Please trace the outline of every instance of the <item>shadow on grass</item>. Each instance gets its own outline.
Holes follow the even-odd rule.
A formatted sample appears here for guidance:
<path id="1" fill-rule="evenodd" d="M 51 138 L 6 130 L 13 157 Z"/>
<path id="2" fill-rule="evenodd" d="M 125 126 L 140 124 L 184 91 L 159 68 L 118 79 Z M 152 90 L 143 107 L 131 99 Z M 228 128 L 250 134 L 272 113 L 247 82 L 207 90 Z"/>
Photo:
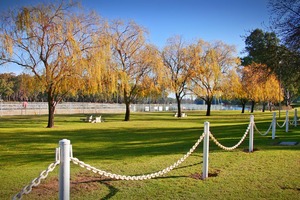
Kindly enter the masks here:
<path id="1" fill-rule="evenodd" d="M 100 160 L 104 159 L 111 160 L 121 160 L 127 158 L 143 156 L 170 155 L 179 154 L 184 155 L 194 144 L 203 132 L 203 125 L 198 121 L 206 121 L 205 117 L 199 118 L 200 115 L 195 114 L 189 118 L 183 119 L 179 119 L 169 116 L 170 113 L 152 114 L 133 115 L 133 120 L 140 120 L 139 127 L 130 126 L 130 122 L 124 122 L 115 127 L 113 123 L 119 120 L 124 115 L 116 114 L 105 114 L 106 122 L 97 126 L 79 122 L 80 115 L 66 115 L 58 116 L 56 123 L 60 127 L 52 129 L 41 128 L 41 125 L 48 116 L 16 116 L 8 118 L 1 118 L 0 124 L 1 134 L 0 149 L 1 147 L 0 166 L 11 165 L 16 163 L 21 164 L 28 162 L 38 162 L 48 160 L 54 160 L 54 152 L 60 140 L 65 138 L 71 140 L 73 147 L 74 157 L 85 160 Z M 221 144 L 230 147 L 236 144 L 244 134 L 248 125 L 248 121 L 247 116 L 242 116 L 243 119 L 237 124 L 231 124 L 235 118 L 241 118 L 241 116 L 222 115 L 218 117 L 214 116 L 210 118 L 212 120 L 210 130 Z M 282 130 L 278 130 L 277 139 L 273 140 L 268 139 L 269 136 L 261 136 L 255 133 L 254 140 L 254 146 L 262 150 L 274 149 L 283 150 L 281 149 L 299 150 L 300 146 L 293 146 L 291 147 L 275 145 L 280 141 L 291 140 L 299 141 L 300 133 L 297 128 L 291 127 L 290 133 L 286 133 Z M 257 121 L 256 124 L 260 130 L 267 130 L 270 124 L 267 120 L 263 119 L 262 122 Z M 249 146 L 248 135 L 244 142 L 238 148 L 242 150 Z M 221 150 L 211 140 L 210 151 Z M 169 123 L 170 127 L 160 127 L 160 123 Z M 15 132 L 11 132 L 9 128 L 14 128 L 17 127 Z M 200 144 L 200 151 L 202 151 L 202 144 Z M 177 124 L 181 123 L 182 127 Z"/>

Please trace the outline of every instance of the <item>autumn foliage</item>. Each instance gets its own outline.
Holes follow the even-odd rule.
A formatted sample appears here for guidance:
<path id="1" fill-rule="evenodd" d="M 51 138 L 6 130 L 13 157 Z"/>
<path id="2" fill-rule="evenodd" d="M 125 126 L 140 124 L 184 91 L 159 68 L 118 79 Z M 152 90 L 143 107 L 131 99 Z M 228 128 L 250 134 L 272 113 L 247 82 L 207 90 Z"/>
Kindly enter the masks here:
<path id="1" fill-rule="evenodd" d="M 181 36 L 170 37 L 162 50 L 147 42 L 148 31 L 133 21 L 108 21 L 93 12 L 85 12 L 77 7 L 76 3 L 62 1 L 60 4 L 51 3 L 22 8 L 18 10 L 8 12 L 1 20 L 0 41 L 0 64 L 15 64 L 21 66 L 29 75 L 24 75 L 22 84 L 29 96 L 46 92 L 49 110 L 48 127 L 54 127 L 54 114 L 56 105 L 68 96 L 85 95 L 100 95 L 104 99 L 114 96 L 126 104 L 125 122 L 130 120 L 130 105 L 138 99 L 150 96 L 155 98 L 167 92 L 175 94 L 178 105 L 178 117 L 181 117 L 181 100 L 190 91 L 207 103 L 207 112 L 209 116 L 213 97 L 239 98 L 243 104 L 249 100 L 253 102 L 274 103 L 280 101 L 280 86 L 275 76 L 269 76 L 264 65 L 254 63 L 237 70 L 241 62 L 236 56 L 235 48 L 220 41 L 212 42 L 201 40 L 188 44 Z M 9 94 L 9 84 L 3 80 L 0 84 L 2 94 Z"/>

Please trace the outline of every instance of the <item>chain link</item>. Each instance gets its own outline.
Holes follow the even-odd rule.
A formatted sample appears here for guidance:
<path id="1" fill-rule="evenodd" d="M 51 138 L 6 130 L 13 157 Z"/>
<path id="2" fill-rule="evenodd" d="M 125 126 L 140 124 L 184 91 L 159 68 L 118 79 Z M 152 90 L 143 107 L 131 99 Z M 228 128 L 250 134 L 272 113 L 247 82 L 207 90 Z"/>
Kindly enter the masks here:
<path id="1" fill-rule="evenodd" d="M 243 142 L 247 135 L 250 129 L 251 123 L 249 123 L 249 124 L 245 132 L 245 133 L 239 142 L 235 145 L 231 147 L 227 147 L 222 145 L 213 135 L 210 131 L 210 136 L 213 141 L 214 141 L 216 145 L 223 149 L 228 151 L 232 150 L 236 148 Z"/>
<path id="2" fill-rule="evenodd" d="M 260 135 L 265 136 L 268 134 L 272 127 L 273 122 L 272 122 L 269 127 L 267 131 L 265 133 L 261 133 L 258 129 L 255 123 L 254 124 L 255 129 Z"/>
<path id="3" fill-rule="evenodd" d="M 286 122 L 286 119 L 281 127 L 278 122 L 276 122 L 278 127 L 281 128 L 283 128 L 285 126 Z"/>
<path id="4" fill-rule="evenodd" d="M 57 161 L 55 162 L 50 164 L 47 169 L 41 172 L 38 177 L 34 179 L 17 194 L 13 197 L 13 200 L 21 199 L 23 194 L 29 194 L 32 190 L 32 188 L 38 186 L 40 184 L 41 180 L 47 178 L 48 174 L 54 170 L 56 166 L 61 162 Z"/>
<path id="5" fill-rule="evenodd" d="M 292 119 L 294 120 L 289 121 L 290 126 L 291 125 L 295 125 L 297 123 L 297 119 Z"/>
<path id="6" fill-rule="evenodd" d="M 163 175 L 169 172 L 178 166 L 188 158 L 195 150 L 201 142 L 203 139 L 205 135 L 205 133 L 203 133 L 194 145 L 185 155 L 172 165 L 160 171 L 153 173 L 144 175 L 136 176 L 132 176 L 120 175 L 107 172 L 96 168 L 79 160 L 78 158 L 73 158 L 72 156 L 71 160 L 74 164 L 79 165 L 79 166 L 95 173 L 97 173 L 103 176 L 108 177 L 113 179 L 122 180 L 143 180 L 155 178 Z"/>

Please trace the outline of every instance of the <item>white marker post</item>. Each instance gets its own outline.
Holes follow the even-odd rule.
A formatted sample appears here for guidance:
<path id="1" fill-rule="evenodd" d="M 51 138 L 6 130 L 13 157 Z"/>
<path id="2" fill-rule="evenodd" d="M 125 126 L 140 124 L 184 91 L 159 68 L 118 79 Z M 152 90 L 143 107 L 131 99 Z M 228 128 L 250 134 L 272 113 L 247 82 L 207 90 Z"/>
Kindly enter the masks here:
<path id="1" fill-rule="evenodd" d="M 209 122 L 205 122 L 204 125 L 204 132 L 205 134 L 203 144 L 203 165 L 202 178 L 203 180 L 207 178 L 208 178 L 208 165 L 209 149 L 209 133 L 210 135 L 209 126 Z"/>
<path id="2" fill-rule="evenodd" d="M 294 114 L 294 126 L 297 127 L 297 122 L 298 118 L 297 113 L 297 109 L 295 109 Z"/>
<path id="3" fill-rule="evenodd" d="M 253 146 L 254 132 L 254 115 L 251 115 L 250 118 L 250 128 L 249 143 L 249 152 L 253 152 Z"/>
<path id="4" fill-rule="evenodd" d="M 272 139 L 275 139 L 276 135 L 275 137 L 276 131 L 276 112 L 273 112 L 272 127 Z"/>
<path id="5" fill-rule="evenodd" d="M 70 140 L 64 139 L 59 141 L 60 151 L 60 164 L 59 183 L 59 200 L 69 200 L 70 198 Z"/>
<path id="6" fill-rule="evenodd" d="M 286 132 L 290 131 L 289 130 L 289 112 L 290 111 L 286 110 Z"/>

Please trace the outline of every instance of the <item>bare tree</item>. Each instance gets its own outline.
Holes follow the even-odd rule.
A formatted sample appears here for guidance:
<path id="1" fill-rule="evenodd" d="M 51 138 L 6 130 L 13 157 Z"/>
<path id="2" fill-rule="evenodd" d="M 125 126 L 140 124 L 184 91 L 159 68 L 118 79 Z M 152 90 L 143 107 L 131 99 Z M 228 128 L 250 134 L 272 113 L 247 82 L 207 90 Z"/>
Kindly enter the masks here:
<path id="1" fill-rule="evenodd" d="M 272 26 L 275 30 L 278 35 L 282 37 L 287 46 L 296 51 L 300 52 L 300 1 L 298 0 L 269 0 L 269 5 L 272 15 L 271 20 Z"/>

